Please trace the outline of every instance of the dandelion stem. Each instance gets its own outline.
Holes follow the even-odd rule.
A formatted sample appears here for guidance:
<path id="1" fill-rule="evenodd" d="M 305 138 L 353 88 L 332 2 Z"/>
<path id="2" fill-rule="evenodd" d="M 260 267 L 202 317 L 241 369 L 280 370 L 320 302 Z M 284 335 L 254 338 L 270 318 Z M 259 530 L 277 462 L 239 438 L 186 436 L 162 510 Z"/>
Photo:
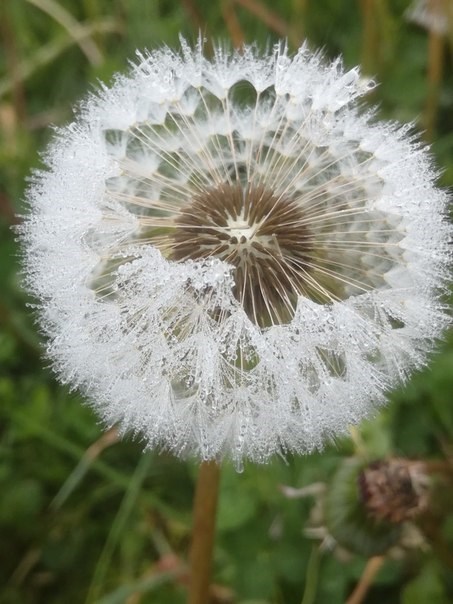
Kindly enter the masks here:
<path id="1" fill-rule="evenodd" d="M 361 604 L 363 601 L 366 595 L 378 572 L 382 566 L 385 560 L 385 556 L 375 556 L 370 558 L 367 563 L 363 573 L 358 583 L 353 592 L 347 600 L 346 604 Z"/>
<path id="2" fill-rule="evenodd" d="M 210 580 L 212 557 L 214 543 L 215 525 L 220 469 L 219 465 L 214 461 L 202 462 L 200 467 L 194 500 L 193 515 L 193 526 L 192 541 L 190 553 L 190 575 L 188 604 L 206 604 L 209 600 L 208 596 Z"/>

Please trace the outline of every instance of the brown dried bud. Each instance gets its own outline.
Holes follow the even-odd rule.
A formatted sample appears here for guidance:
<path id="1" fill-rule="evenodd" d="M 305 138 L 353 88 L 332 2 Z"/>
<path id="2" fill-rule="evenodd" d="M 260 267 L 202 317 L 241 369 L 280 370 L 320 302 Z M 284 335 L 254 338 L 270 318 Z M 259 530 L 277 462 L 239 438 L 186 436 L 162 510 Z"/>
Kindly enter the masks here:
<path id="1" fill-rule="evenodd" d="M 371 463 L 362 470 L 358 477 L 358 486 L 361 499 L 369 515 L 378 521 L 386 521 L 397 524 L 413 518 L 421 513 L 427 508 L 429 499 L 429 477 L 424 463 L 399 458 L 395 458 L 386 461 L 382 460 Z"/>

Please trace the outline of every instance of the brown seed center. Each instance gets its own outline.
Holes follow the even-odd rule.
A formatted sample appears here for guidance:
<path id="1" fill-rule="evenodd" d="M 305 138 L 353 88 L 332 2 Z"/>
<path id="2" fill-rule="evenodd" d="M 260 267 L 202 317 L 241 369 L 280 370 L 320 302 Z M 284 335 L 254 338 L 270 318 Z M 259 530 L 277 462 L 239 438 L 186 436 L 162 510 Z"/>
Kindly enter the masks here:
<path id="1" fill-rule="evenodd" d="M 222 185 L 195 196 L 188 205 L 181 210 L 176 220 L 172 258 L 176 260 L 198 259 L 215 256 L 234 266 L 235 296 L 240 301 L 251 320 L 261 327 L 289 322 L 293 317 L 298 297 L 306 290 L 311 244 L 311 239 L 302 210 L 297 202 L 277 195 L 261 186 L 246 186 L 238 185 Z"/>

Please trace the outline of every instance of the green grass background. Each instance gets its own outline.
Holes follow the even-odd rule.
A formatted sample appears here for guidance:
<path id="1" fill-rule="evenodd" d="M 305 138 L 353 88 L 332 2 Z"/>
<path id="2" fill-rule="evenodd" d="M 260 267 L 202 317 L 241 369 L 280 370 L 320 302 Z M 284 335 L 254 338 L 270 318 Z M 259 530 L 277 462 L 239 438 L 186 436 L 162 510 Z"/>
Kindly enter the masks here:
<path id="1" fill-rule="evenodd" d="M 438 91 L 428 84 L 429 38 L 427 31 L 404 20 L 409 0 L 252 0 L 215 2 L 196 0 L 1 0 L 0 7 L 0 343 L 0 604 L 177 604 L 186 600 L 185 576 L 181 568 L 187 558 L 196 463 L 178 461 L 167 455 L 143 453 L 141 444 L 126 440 L 109 445 L 95 416 L 77 394 L 57 385 L 43 357 L 45 345 L 34 324 L 30 300 L 20 287 L 19 253 L 11 227 L 24 210 L 23 195 L 28 173 L 40 164 L 39 153 L 51 136 L 50 124 L 61 124 L 70 119 L 76 100 L 134 60 L 134 50 L 178 44 L 178 33 L 195 42 L 200 29 L 208 39 L 270 43 L 287 36 L 292 50 L 306 37 L 313 48 L 323 48 L 329 58 L 341 53 L 347 66 L 360 65 L 380 82 L 372 97 L 381 117 L 416 122 L 421 132 L 430 120 L 433 152 L 442 171 L 441 185 L 453 186 L 453 97 L 452 46 L 447 38 L 443 43 L 443 76 Z M 274 460 L 266 466 L 247 465 L 240 475 L 230 466 L 223 467 L 213 579 L 213 601 L 246 604 L 343 604 L 362 575 L 368 559 L 359 552 L 341 552 L 336 547 L 319 549 L 320 540 L 304 532 L 313 520 L 316 497 L 292 499 L 283 496 L 281 484 L 298 488 L 319 482 L 330 488 L 335 471 L 352 455 L 368 458 L 403 456 L 449 463 L 453 453 L 453 339 L 447 337 L 429 367 L 393 396 L 388 407 L 356 430 L 354 440 L 346 439 L 313 456 Z M 363 601 L 369 604 L 447 604 L 453 601 L 453 516 L 447 506 L 436 511 L 433 529 L 420 545 L 387 557 Z M 435 105 L 430 119 L 425 108 L 431 97 Z"/>

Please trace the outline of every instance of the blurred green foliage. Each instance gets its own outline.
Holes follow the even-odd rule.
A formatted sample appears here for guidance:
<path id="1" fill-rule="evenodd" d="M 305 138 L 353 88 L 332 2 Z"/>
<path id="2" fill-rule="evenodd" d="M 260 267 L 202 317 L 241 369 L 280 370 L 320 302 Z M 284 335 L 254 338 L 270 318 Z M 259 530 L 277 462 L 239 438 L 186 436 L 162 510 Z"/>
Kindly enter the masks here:
<path id="1" fill-rule="evenodd" d="M 42 357 L 45 346 L 34 325 L 28 297 L 20 288 L 19 253 L 11 227 L 25 210 L 22 199 L 28 173 L 40 163 L 38 152 L 52 136 L 48 124 L 61 124 L 71 118 L 71 108 L 81 96 L 133 60 L 135 48 L 177 45 L 179 33 L 194 41 L 200 29 L 208 39 L 271 43 L 284 35 L 293 49 L 305 36 L 314 47 L 322 47 L 328 57 L 343 54 L 346 65 L 360 64 L 381 83 L 371 98 L 385 118 L 424 123 L 432 86 L 427 85 L 428 32 L 406 22 L 403 16 L 409 0 L 279 0 L 225 0 L 219 3 L 197 0 L 2 0 L 0 7 L 1 52 L 0 57 L 0 489 L 0 604 L 119 603 L 172 603 L 185 602 L 184 562 L 190 537 L 191 507 L 196 466 L 164 455 L 143 453 L 143 445 L 105 435 L 91 411 L 76 394 L 56 384 Z M 278 459 L 262 468 L 248 464 L 240 475 L 227 465 L 223 468 L 215 559 L 213 595 L 215 602 L 343 604 L 366 568 L 367 559 L 357 553 L 341 554 L 323 534 L 330 548 L 319 549 L 320 539 L 304 530 L 312 524 L 316 497 L 288 498 L 279 486 L 302 487 L 316 483 L 332 484 L 332 477 L 347 456 L 358 455 L 368 459 L 395 455 L 450 463 L 453 452 L 453 338 L 448 339 L 428 369 L 416 376 L 404 389 L 392 395 L 389 407 L 357 430 L 353 440 L 344 440 L 311 457 Z M 399 559 L 388 556 L 368 590 L 366 603 L 443 604 L 453 601 L 453 515 L 440 506 L 434 523 L 422 528 L 423 545 L 400 552 Z M 453 99 L 452 46 L 444 40 L 442 82 L 434 92 L 434 123 L 431 134 L 444 185 L 453 186 Z"/>

